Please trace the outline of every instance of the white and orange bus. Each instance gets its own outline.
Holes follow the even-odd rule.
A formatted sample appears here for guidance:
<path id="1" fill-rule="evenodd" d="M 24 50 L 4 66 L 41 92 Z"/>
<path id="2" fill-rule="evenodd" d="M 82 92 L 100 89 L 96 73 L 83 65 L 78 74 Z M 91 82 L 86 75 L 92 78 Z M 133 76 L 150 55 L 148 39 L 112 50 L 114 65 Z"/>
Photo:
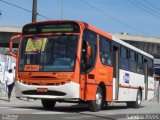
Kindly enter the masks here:
<path id="1" fill-rule="evenodd" d="M 70 101 L 77 102 L 87 102 L 91 111 L 100 111 L 107 102 L 126 102 L 128 107 L 139 108 L 143 99 L 149 100 L 153 97 L 154 93 L 153 64 L 153 56 L 122 41 L 86 23 L 78 21 L 68 21 L 62 20 L 60 21 L 48 21 L 31 23 L 24 26 L 21 35 L 12 37 L 10 44 L 10 54 L 16 57 L 16 86 L 15 88 L 16 96 L 19 97 L 34 99 L 41 99 L 43 107 L 47 109 L 53 109 L 56 102 Z M 12 44 L 15 38 L 21 38 L 17 55 L 12 53 Z"/>

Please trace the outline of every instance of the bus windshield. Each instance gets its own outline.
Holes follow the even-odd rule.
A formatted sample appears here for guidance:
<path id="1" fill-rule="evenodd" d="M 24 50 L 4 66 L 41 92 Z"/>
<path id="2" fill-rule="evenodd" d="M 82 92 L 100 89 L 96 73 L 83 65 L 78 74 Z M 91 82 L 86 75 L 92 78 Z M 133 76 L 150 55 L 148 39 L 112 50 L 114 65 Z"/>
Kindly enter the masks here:
<path id="1" fill-rule="evenodd" d="M 74 70 L 76 55 L 78 39 L 78 35 L 53 35 L 51 36 L 40 36 L 24 37 L 21 43 L 21 48 L 19 60 L 19 71 L 51 71 L 49 72 L 56 71 L 72 71 Z"/>

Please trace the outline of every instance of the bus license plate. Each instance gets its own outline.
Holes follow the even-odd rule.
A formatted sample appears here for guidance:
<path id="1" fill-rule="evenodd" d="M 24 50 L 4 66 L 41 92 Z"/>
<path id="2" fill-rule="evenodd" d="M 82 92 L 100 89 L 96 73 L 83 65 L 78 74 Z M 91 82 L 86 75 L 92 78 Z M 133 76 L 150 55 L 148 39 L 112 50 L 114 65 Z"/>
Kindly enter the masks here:
<path id="1" fill-rule="evenodd" d="M 46 88 L 37 88 L 37 92 L 48 92 L 48 89 Z"/>

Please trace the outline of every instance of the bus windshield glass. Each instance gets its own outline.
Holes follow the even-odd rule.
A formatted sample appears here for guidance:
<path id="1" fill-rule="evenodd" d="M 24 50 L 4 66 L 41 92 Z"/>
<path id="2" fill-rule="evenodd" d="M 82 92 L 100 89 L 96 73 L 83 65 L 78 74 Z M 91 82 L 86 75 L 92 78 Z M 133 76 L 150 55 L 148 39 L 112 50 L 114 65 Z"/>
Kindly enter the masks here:
<path id="1" fill-rule="evenodd" d="M 72 71 L 74 70 L 76 55 L 78 39 L 78 35 L 54 35 L 50 36 L 38 36 L 28 37 L 24 37 L 21 43 L 21 48 L 19 60 L 19 71 L 45 71 L 43 72 L 51 71 L 49 72 L 56 71 Z"/>

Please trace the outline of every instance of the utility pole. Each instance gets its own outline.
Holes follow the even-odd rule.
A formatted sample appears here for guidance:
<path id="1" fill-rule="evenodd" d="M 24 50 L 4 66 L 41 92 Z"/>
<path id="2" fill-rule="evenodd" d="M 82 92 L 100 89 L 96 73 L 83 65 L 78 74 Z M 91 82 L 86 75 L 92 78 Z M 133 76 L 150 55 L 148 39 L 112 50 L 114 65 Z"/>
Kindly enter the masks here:
<path id="1" fill-rule="evenodd" d="M 63 18 L 63 0 L 61 0 L 61 21 Z"/>
<path id="2" fill-rule="evenodd" d="M 32 22 L 36 22 L 37 18 L 37 0 L 33 0 L 32 15 Z"/>

